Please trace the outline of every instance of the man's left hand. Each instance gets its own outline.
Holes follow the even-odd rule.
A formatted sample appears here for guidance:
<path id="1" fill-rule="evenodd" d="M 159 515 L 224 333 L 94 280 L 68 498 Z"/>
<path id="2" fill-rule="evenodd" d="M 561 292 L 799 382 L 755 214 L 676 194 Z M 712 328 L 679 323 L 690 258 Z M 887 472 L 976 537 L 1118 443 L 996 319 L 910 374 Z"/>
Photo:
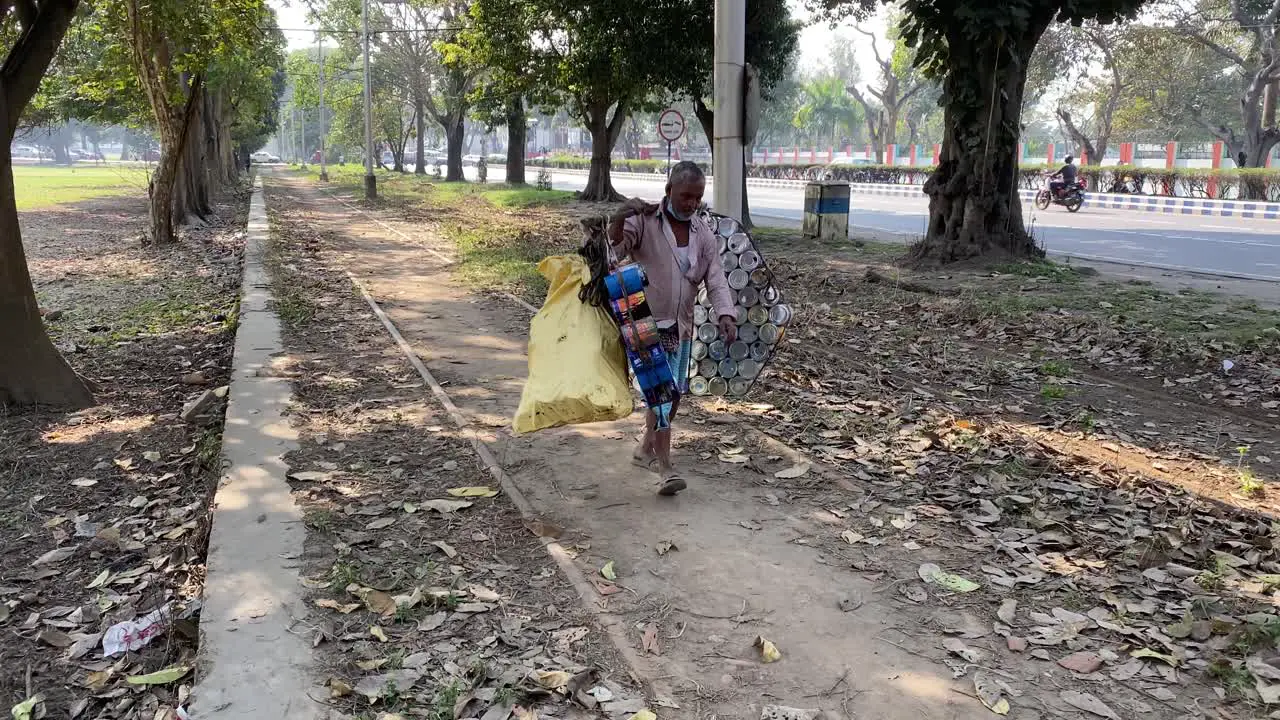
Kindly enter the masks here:
<path id="1" fill-rule="evenodd" d="M 737 338 L 736 320 L 733 316 L 724 315 L 719 318 L 718 324 L 720 332 L 726 343 L 733 343 Z"/>

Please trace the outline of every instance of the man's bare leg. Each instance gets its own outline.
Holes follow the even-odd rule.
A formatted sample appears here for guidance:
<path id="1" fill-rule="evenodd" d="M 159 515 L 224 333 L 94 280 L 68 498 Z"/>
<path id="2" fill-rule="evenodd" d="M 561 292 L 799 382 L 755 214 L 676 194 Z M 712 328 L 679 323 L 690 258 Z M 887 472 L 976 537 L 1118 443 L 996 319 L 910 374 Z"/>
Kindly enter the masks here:
<path id="1" fill-rule="evenodd" d="M 662 481 L 659 490 L 660 495 L 674 495 L 687 487 L 687 483 L 678 473 L 674 471 L 671 459 L 671 448 L 672 428 L 668 427 L 661 430 L 656 430 L 656 415 L 654 415 L 655 429 L 646 434 L 652 438 L 652 451 L 657 460 L 657 470 Z M 674 422 L 678 409 L 679 399 L 677 398 L 673 403 L 670 411 L 669 420 Z"/>

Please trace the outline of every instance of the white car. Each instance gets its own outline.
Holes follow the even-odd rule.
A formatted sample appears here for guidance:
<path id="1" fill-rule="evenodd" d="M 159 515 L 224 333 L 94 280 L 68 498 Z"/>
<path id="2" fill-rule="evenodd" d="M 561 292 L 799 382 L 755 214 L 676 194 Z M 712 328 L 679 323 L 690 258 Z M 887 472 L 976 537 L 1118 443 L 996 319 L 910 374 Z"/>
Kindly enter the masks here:
<path id="1" fill-rule="evenodd" d="M 13 146 L 11 149 L 11 157 L 16 158 L 20 158 L 37 159 L 41 157 L 41 154 L 37 148 L 30 146 Z"/>
<path id="2" fill-rule="evenodd" d="M 256 163 L 279 163 L 280 159 L 276 156 L 266 151 L 261 151 L 261 150 L 251 154 L 250 157 L 251 162 Z"/>

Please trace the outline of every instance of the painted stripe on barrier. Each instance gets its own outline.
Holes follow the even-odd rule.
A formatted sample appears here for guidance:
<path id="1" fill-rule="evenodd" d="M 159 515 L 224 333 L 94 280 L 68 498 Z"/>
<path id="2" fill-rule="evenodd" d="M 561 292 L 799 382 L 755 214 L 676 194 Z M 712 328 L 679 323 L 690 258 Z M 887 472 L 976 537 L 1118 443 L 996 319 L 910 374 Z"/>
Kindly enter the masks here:
<path id="1" fill-rule="evenodd" d="M 1091 193 L 1086 196 L 1084 207 L 1176 214 L 1274 220 L 1280 219 L 1280 203 L 1226 200 L 1103 193 Z M 923 186 L 858 183 L 850 183 L 851 194 L 854 198 L 858 195 L 918 197 L 923 194 Z M 768 178 L 747 178 L 748 186 L 801 189 L 811 181 Z M 614 177 L 655 180 L 661 178 L 661 173 L 613 172 Z M 588 171 L 569 168 L 547 168 L 554 172 L 585 175 Z M 1019 196 L 1025 200 L 1033 200 L 1037 191 L 1019 188 Z"/>

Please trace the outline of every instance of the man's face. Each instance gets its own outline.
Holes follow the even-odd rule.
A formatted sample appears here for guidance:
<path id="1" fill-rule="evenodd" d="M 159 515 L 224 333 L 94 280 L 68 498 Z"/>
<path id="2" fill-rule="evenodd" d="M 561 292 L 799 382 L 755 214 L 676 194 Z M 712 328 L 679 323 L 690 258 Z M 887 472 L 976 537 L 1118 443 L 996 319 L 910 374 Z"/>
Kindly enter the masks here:
<path id="1" fill-rule="evenodd" d="M 694 182 L 668 183 L 667 188 L 667 193 L 671 203 L 676 212 L 684 216 L 692 215 L 701 205 L 705 189 L 705 180 L 698 180 Z"/>

